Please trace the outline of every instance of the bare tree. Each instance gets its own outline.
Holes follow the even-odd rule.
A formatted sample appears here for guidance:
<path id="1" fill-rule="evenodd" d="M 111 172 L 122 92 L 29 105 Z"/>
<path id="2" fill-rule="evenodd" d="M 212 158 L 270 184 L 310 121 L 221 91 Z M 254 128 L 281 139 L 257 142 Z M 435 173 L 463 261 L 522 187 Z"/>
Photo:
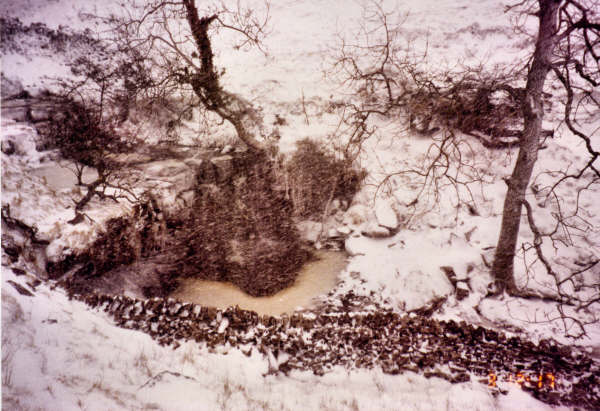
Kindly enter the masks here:
<path id="1" fill-rule="evenodd" d="M 519 14 L 535 16 L 539 23 L 534 53 L 528 67 L 527 82 L 520 102 L 524 125 L 519 145 L 519 154 L 511 177 L 506 180 L 508 186 L 504 207 L 501 230 L 492 269 L 498 293 L 504 291 L 517 296 L 547 298 L 575 307 L 576 311 L 587 309 L 590 305 L 600 302 L 600 293 L 597 288 L 598 281 L 586 281 L 584 274 L 590 272 L 600 261 L 597 256 L 580 262 L 578 268 L 565 270 L 555 266 L 545 254 L 543 246 L 545 240 L 556 249 L 559 245 L 572 246 L 575 232 L 584 232 L 592 228 L 582 215 L 579 196 L 600 182 L 600 172 L 596 161 L 600 153 L 592 140 L 597 131 L 589 133 L 582 127 L 590 113 L 597 112 L 600 107 L 600 101 L 595 89 L 600 83 L 600 3 L 596 1 L 546 0 L 527 1 L 512 5 L 508 10 L 517 10 Z M 571 171 L 555 170 L 558 179 L 543 189 L 532 185 L 532 191 L 554 203 L 556 224 L 554 228 L 545 232 L 536 225 L 532 206 L 526 198 L 526 194 L 541 145 L 544 110 L 543 101 L 544 85 L 550 73 L 563 87 L 565 101 L 562 119 L 570 132 L 581 140 L 589 156 L 582 166 L 575 164 Z M 526 211 L 527 221 L 534 237 L 532 248 L 548 274 L 554 279 L 556 291 L 547 296 L 518 289 L 514 277 L 514 261 L 523 206 Z M 559 194 L 559 187 L 570 181 L 580 181 L 575 208 L 571 214 L 565 213 L 561 206 L 563 202 Z M 567 314 L 560 308 L 562 319 L 573 321 L 578 327 L 575 336 L 583 335 L 585 322 Z"/>
<path id="2" fill-rule="evenodd" d="M 451 188 L 458 205 L 464 203 L 472 214 L 477 212 L 472 189 L 485 183 L 484 177 L 469 160 L 469 152 L 477 151 L 474 140 L 490 150 L 519 149 L 512 177 L 506 179 L 508 187 L 504 207 L 501 231 L 493 263 L 489 267 L 495 281 L 494 296 L 506 292 L 517 297 L 538 298 L 555 302 L 566 332 L 575 337 L 584 335 L 586 323 L 598 321 L 593 315 L 581 315 L 600 300 L 598 273 L 598 245 L 591 244 L 589 234 L 596 229 L 588 217 L 594 213 L 579 199 L 596 189 L 600 179 L 597 162 L 598 147 L 594 140 L 598 130 L 592 131 L 585 124 L 597 116 L 600 100 L 596 89 L 600 81 L 599 55 L 600 41 L 599 20 L 600 4 L 597 0 L 524 0 L 506 9 L 516 16 L 536 18 L 540 22 L 534 50 L 529 60 L 512 66 L 497 67 L 490 74 L 482 67 L 469 67 L 435 72 L 420 63 L 426 61 L 427 49 L 417 54 L 402 32 L 401 22 L 384 10 L 381 2 L 369 2 L 365 9 L 362 30 L 356 43 L 343 42 L 333 68 L 358 98 L 343 103 L 345 117 L 361 125 L 355 129 L 371 130 L 367 138 L 374 133 L 371 118 L 403 121 L 411 132 L 432 138 L 432 142 L 421 167 L 400 170 L 386 176 L 380 187 L 386 186 L 396 178 L 405 176 L 421 185 L 414 200 L 406 205 L 415 208 L 426 199 L 435 204 Z M 587 154 L 585 161 L 575 162 L 566 170 L 550 170 L 534 175 L 534 167 L 539 154 L 555 131 L 542 129 L 545 104 L 564 102 L 562 121 L 568 131 L 580 139 Z M 515 280 L 514 263 L 517 252 L 522 253 L 527 275 L 533 273 L 533 267 L 541 267 L 552 280 L 544 292 L 539 287 L 519 288 Z M 570 263 L 560 263 L 560 253 L 567 248 L 582 250 L 587 243 L 590 250 Z M 527 223 L 534 241 L 523 241 L 521 249 L 517 248 L 521 218 Z M 536 215 L 544 207 L 554 219 L 555 225 L 549 228 L 536 222 Z M 564 91 L 548 88 L 546 80 L 550 76 Z M 575 188 L 569 207 L 563 193 L 573 194 Z M 526 192 L 530 185 L 532 194 Z"/>
<path id="3" fill-rule="evenodd" d="M 501 229 L 492 270 L 499 293 L 506 289 L 510 294 L 518 291 L 515 284 L 513 265 L 523 205 L 526 201 L 525 196 L 538 155 L 542 136 L 543 100 L 544 85 L 549 72 L 554 70 L 573 100 L 573 86 L 569 80 L 572 68 L 584 80 L 593 86 L 597 85 L 596 80 L 598 76 L 598 57 L 594 52 L 593 46 L 599 44 L 598 31 L 600 25 L 589 20 L 593 15 L 593 9 L 574 1 L 539 0 L 535 11 L 533 2 L 522 2 L 513 7 L 526 7 L 525 12 L 534 14 L 539 20 L 538 34 L 533 57 L 529 66 L 526 85 L 520 102 L 524 123 L 523 131 L 519 143 L 519 154 L 511 177 L 507 180 L 508 190 L 506 195 Z M 585 140 L 592 159 L 585 168 L 599 175 L 594 163 L 599 153 L 592 148 L 589 136 L 574 128 L 571 118 L 573 112 L 571 107 L 566 108 L 565 121 L 570 130 Z M 580 44 L 578 31 L 581 31 L 585 44 Z M 592 97 L 589 101 L 598 103 Z"/>
<path id="4" fill-rule="evenodd" d="M 266 2 L 264 16 L 260 20 L 251 9 L 244 8 L 238 3 L 236 9 L 230 9 L 224 2 L 198 8 L 194 0 L 179 0 L 175 1 L 157 0 L 141 3 L 131 0 L 125 6 L 127 12 L 125 17 L 113 15 L 104 19 L 113 29 L 107 38 L 121 48 L 137 50 L 145 55 L 152 69 L 154 80 L 152 90 L 155 96 L 180 96 L 188 102 L 185 108 L 202 106 L 206 110 L 216 114 L 221 121 L 228 122 L 235 130 L 237 137 L 253 151 L 262 152 L 265 148 L 260 139 L 263 132 L 261 118 L 249 102 L 237 95 L 224 90 L 219 80 L 224 72 L 215 66 L 212 36 L 222 30 L 229 30 L 239 35 L 242 40 L 234 46 L 238 48 L 248 45 L 260 47 L 269 18 L 269 8 Z"/>
<path id="5" fill-rule="evenodd" d="M 421 165 L 388 174 L 378 186 L 378 190 L 391 186 L 398 177 L 420 186 L 413 200 L 405 204 L 415 215 L 430 211 L 435 207 L 446 189 L 452 190 L 457 206 L 464 205 L 473 213 L 477 213 L 473 193 L 486 179 L 472 161 L 475 148 L 471 136 L 490 149 L 502 149 L 515 146 L 518 142 L 519 132 L 513 128 L 518 119 L 514 112 L 515 100 L 513 95 L 517 92 L 507 84 L 514 73 L 508 69 L 503 73 L 491 74 L 478 67 L 452 71 L 428 72 L 426 66 L 427 50 L 417 51 L 402 29 L 403 20 L 386 11 L 381 2 L 374 1 L 366 4 L 360 30 L 354 43 L 341 38 L 341 46 L 335 57 L 330 74 L 354 91 L 353 97 L 339 104 L 344 132 L 348 135 L 341 149 L 356 159 L 365 140 L 377 135 L 377 122 L 385 121 L 407 124 L 398 130 L 399 134 L 407 131 L 430 138 L 432 142 Z M 492 95 L 498 102 L 492 103 Z"/>

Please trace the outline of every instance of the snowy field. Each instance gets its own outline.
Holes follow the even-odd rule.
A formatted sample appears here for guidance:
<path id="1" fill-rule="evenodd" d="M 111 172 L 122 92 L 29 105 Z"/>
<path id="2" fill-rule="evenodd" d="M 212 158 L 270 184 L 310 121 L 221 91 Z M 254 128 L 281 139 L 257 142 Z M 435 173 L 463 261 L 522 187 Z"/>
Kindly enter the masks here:
<path id="1" fill-rule="evenodd" d="M 456 384 L 410 372 L 399 375 L 386 375 L 379 369 L 350 371 L 339 367 L 321 377 L 309 372 L 269 375 L 269 359 L 254 350 L 248 358 L 239 350 L 225 346 L 215 349 L 185 341 L 176 349 L 161 346 L 145 333 L 116 327 L 109 316 L 70 299 L 50 282 L 34 283 L 39 267 L 29 262 L 15 271 L 4 251 L 2 257 L 2 408 L 9 410 L 113 410 L 124 409 L 189 410 L 240 409 L 295 410 L 534 410 L 557 409 L 534 399 L 515 384 L 502 384 L 507 393 L 498 395 L 476 380 Z M 401 217 L 401 229 L 391 238 L 375 239 L 358 234 L 347 238 L 348 263 L 330 300 L 352 290 L 400 313 L 417 309 L 440 297 L 448 297 L 434 318 L 461 321 L 503 331 L 535 342 L 545 338 L 581 347 L 596 358 L 600 357 L 600 323 L 587 327 L 587 336 L 575 341 L 563 335 L 573 326 L 561 322 L 555 304 L 514 298 L 484 299 L 491 280 L 486 262 L 491 260 L 497 240 L 506 185 L 502 178 L 510 174 L 517 153 L 476 150 L 470 160 L 485 178 L 475 195 L 479 207 L 475 216 L 450 198 L 435 205 L 433 212 L 407 207 L 419 190 L 409 179 L 377 189 L 387 174 L 418 165 L 431 142 L 406 131 L 398 133 L 396 124 L 381 122 L 377 136 L 368 141 L 359 162 L 370 172 L 366 186 L 357 196 L 345 223 L 357 232 L 391 210 Z M 287 121 L 278 127 L 280 151 L 291 153 L 297 140 L 307 137 L 325 141 L 336 131 L 340 119 L 327 109 L 333 101 L 344 100 L 353 91 L 342 88 L 328 72 L 332 52 L 341 37 L 352 40 L 358 31 L 362 10 L 360 2 L 340 0 L 274 0 L 270 8 L 270 33 L 264 44 L 266 52 L 231 49 L 228 37 L 214 40 L 217 66 L 227 68 L 222 85 L 257 105 L 269 126 L 279 116 Z M 66 224 L 73 216 L 73 196 L 80 194 L 70 183 L 68 171 L 48 179 L 43 169 L 59 170 L 55 156 L 35 151 L 36 130 L 29 124 L 2 118 L 2 139 L 18 142 L 16 154 L 2 156 L 2 205 L 10 205 L 11 216 L 38 228 L 38 236 L 51 242 L 46 252 L 50 259 L 87 247 L 110 217 L 127 213 L 130 206 L 92 200 L 87 212 L 93 221 L 77 225 Z M 531 43 L 512 32 L 504 1 L 385 0 L 385 10 L 395 11 L 414 47 L 428 50 L 429 64 L 450 67 L 460 64 L 494 64 L 514 61 L 531 52 Z M 25 41 L 23 49 L 2 54 L 2 77 L 33 91 L 53 86 L 49 77 L 69 75 L 64 60 Z M 43 22 L 52 29 L 64 25 L 77 29 L 85 28 L 79 10 L 102 12 L 101 3 L 81 0 L 24 0 L 0 4 L 0 16 L 18 16 L 24 24 Z M 541 153 L 536 172 L 568 168 L 573 161 L 581 161 L 581 144 L 562 127 Z M 600 214 L 587 215 L 593 228 L 587 237 L 587 248 L 575 249 L 571 255 L 553 255 L 554 260 L 585 258 L 600 255 Z M 548 279 L 524 269 L 527 256 L 519 253 L 516 263 L 517 283 L 544 288 Z M 442 267 L 451 267 L 458 279 L 469 279 L 470 294 L 459 302 Z M 597 186 L 578 199 L 587 208 L 600 203 L 600 192 Z M 20 294 L 12 282 L 34 291 L 33 297 Z M 232 137 L 230 129 L 214 131 L 224 140 Z M 532 241 L 532 235 L 523 227 L 520 241 Z M 164 202 L 175 204 L 167 186 Z M 597 316 L 598 305 L 590 307 L 589 317 Z M 546 117 L 551 128 L 556 111 Z M 192 139 L 192 126 L 182 137 Z M 541 216 L 542 227 L 552 220 Z M 592 131 L 599 120 L 587 126 Z"/>

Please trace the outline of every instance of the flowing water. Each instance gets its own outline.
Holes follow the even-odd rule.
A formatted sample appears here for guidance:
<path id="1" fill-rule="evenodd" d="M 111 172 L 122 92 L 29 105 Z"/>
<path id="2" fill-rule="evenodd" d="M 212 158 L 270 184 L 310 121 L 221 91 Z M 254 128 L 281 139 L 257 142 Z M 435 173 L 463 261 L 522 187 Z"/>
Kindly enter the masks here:
<path id="1" fill-rule="evenodd" d="M 327 293 L 336 286 L 338 274 L 346 267 L 347 257 L 345 253 L 337 251 L 320 251 L 314 252 L 316 259 L 305 264 L 302 268 L 293 285 L 271 296 L 263 297 L 252 297 L 230 283 L 195 279 L 184 279 L 177 290 L 170 296 L 179 300 L 224 309 L 228 307 L 237 305 L 241 308 L 255 311 L 262 315 L 280 315 L 284 313 L 290 313 L 299 308 L 309 308 L 314 304 L 313 299 L 318 296 Z"/>

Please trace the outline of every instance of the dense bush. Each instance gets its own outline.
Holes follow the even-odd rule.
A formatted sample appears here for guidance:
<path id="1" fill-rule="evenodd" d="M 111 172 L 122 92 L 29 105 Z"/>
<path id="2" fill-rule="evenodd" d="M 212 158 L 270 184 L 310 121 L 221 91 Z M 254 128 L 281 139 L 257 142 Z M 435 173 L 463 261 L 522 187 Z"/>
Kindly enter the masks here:
<path id="1" fill-rule="evenodd" d="M 251 295 L 258 296 L 272 294 L 292 284 L 300 267 L 309 257 L 309 252 L 302 248 L 295 226 L 291 218 L 292 210 L 290 202 L 285 199 L 285 193 L 275 189 L 275 178 L 272 164 L 264 154 L 249 154 L 247 160 L 242 164 L 232 182 L 218 187 L 211 184 L 200 185 L 195 202 L 176 236 L 182 252 L 179 273 L 212 280 L 232 282 Z"/>
<path id="2" fill-rule="evenodd" d="M 350 203 L 353 197 L 358 190 L 366 175 L 365 171 L 356 169 L 350 161 L 336 158 L 334 154 L 326 151 L 323 146 L 312 140 L 306 139 L 297 142 L 297 149 L 286 164 L 286 171 L 288 178 L 289 192 L 293 205 L 294 215 L 305 218 L 314 217 L 321 217 L 331 199 L 337 198 Z"/>

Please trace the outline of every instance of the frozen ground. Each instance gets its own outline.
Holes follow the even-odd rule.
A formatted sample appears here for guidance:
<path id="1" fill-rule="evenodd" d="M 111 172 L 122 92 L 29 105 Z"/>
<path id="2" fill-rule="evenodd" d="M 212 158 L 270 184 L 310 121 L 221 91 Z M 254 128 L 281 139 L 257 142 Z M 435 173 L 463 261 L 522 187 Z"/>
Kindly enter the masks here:
<path id="1" fill-rule="evenodd" d="M 8 280 L 30 287 L 31 276 L 17 276 L 7 265 L 3 255 L 2 280 L 2 380 L 3 407 L 7 409 L 340 409 L 475 410 L 550 409 L 515 386 L 507 385 L 508 394 L 494 397 L 485 385 L 475 382 L 456 384 L 411 373 L 391 377 L 378 370 L 349 372 L 341 368 L 320 378 L 307 372 L 265 376 L 269 361 L 255 351 L 249 359 L 234 349 L 214 352 L 193 343 L 184 343 L 177 350 L 157 345 L 147 334 L 116 328 L 106 316 L 66 297 L 63 291 L 46 284 L 37 285 L 34 297 L 20 295 Z M 568 344 L 574 343 L 563 336 L 563 323 L 552 320 L 558 311 L 551 304 L 512 299 L 481 301 L 490 280 L 482 256 L 490 259 L 489 248 L 495 246 L 505 185 L 500 177 L 509 174 L 514 154 L 498 158 L 497 153 L 477 152 L 473 160 L 490 181 L 477 195 L 480 202 L 479 216 L 471 216 L 467 209 L 457 209 L 451 201 L 441 203 L 434 213 L 412 217 L 398 234 L 389 239 L 377 240 L 360 236 L 351 238 L 348 246 L 354 251 L 337 292 L 375 293 L 377 300 L 399 311 L 417 308 L 437 296 L 450 295 L 437 318 L 463 320 L 493 328 L 505 328 L 535 341 L 551 337 Z M 271 34 L 266 41 L 267 56 L 255 51 L 230 52 L 228 46 L 215 44 L 218 64 L 227 68 L 224 86 L 261 106 L 267 125 L 279 114 L 288 123 L 279 127 L 281 151 L 291 151 L 296 140 L 306 137 L 324 139 L 336 129 L 337 118 L 325 111 L 332 99 L 344 99 L 344 91 L 323 75 L 328 53 L 338 34 L 352 39 L 361 10 L 358 2 L 281 0 L 271 5 Z M 407 16 L 404 26 L 417 48 L 427 44 L 430 57 L 439 64 L 510 61 L 523 53 L 528 44 L 513 34 L 501 1 L 424 1 L 386 2 L 386 8 Z M 35 172 L 53 161 L 36 153 L 33 142 L 34 131 L 28 124 L 2 121 L 2 135 L 18 138 L 22 152 L 9 157 L 2 154 L 2 205 L 10 204 L 12 215 L 37 226 L 41 235 L 52 241 L 52 255 L 86 245 L 108 217 L 127 211 L 127 205 L 94 204 L 89 212 L 96 223 L 71 226 L 65 222 L 73 217 L 70 188 L 51 184 Z M 430 142 L 410 135 L 394 136 L 391 125 L 382 125 L 380 138 L 369 143 L 362 164 L 371 172 L 370 183 L 378 183 L 385 174 L 417 163 Z M 2 15 L 21 16 L 24 23 L 42 21 L 52 28 L 67 24 L 79 29 L 78 8 L 95 8 L 96 2 L 65 0 L 31 0 L 1 4 Z M 2 72 L 7 78 L 19 80 L 26 88 L 46 87 L 50 83 L 42 77 L 65 74 L 66 66 L 32 44 L 27 52 L 2 55 Z M 562 131 L 541 155 L 538 171 L 567 167 L 579 148 L 572 136 Z M 395 197 L 401 216 L 417 189 L 406 181 L 383 192 L 379 201 Z M 466 300 L 457 301 L 441 267 L 452 267 L 458 278 L 469 278 L 472 291 Z M 589 249 L 577 250 L 575 257 L 599 252 L 600 215 L 589 215 L 596 231 L 590 234 Z M 589 327 L 587 337 L 576 342 L 600 356 L 600 326 Z M 375 210 L 374 188 L 368 185 L 355 202 Z M 589 204 L 599 204 L 600 196 L 596 189 L 581 200 Z M 303 95 L 307 105 L 308 125 L 301 109 Z M 520 281 L 525 279 L 523 265 L 517 264 Z M 532 239 L 525 229 L 521 239 Z M 534 278 L 543 285 L 544 277 Z"/>

